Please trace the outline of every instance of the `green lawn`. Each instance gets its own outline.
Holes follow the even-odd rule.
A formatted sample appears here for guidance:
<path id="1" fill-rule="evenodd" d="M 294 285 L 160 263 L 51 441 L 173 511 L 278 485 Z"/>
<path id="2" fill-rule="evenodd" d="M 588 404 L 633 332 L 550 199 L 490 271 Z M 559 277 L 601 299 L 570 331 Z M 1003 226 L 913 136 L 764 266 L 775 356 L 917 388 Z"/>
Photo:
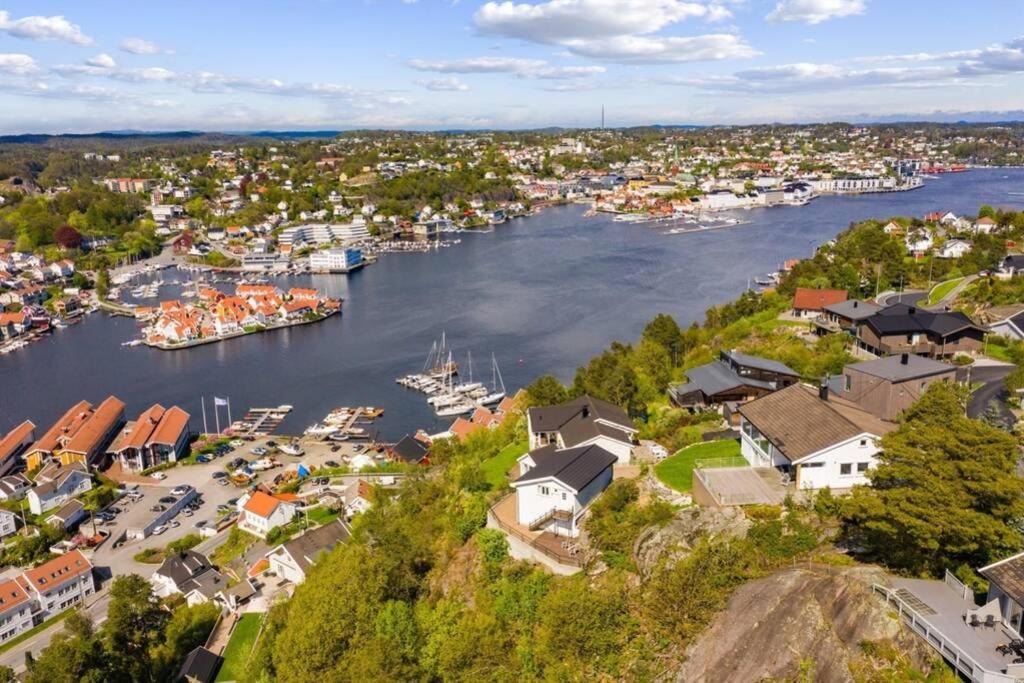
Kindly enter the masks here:
<path id="1" fill-rule="evenodd" d="M 516 442 L 505 447 L 495 456 L 483 462 L 481 468 L 487 481 L 495 489 L 503 489 L 508 485 L 507 474 L 518 458 L 528 451 L 528 442 Z"/>
<path id="2" fill-rule="evenodd" d="M 655 473 L 659 480 L 668 486 L 680 492 L 687 492 L 691 491 L 694 464 L 696 460 L 740 457 L 740 447 L 737 441 L 729 439 L 696 444 L 683 449 L 655 466 Z"/>
<path id="3" fill-rule="evenodd" d="M 218 682 L 223 681 L 242 680 L 246 664 L 255 645 L 264 614 L 258 613 L 245 613 L 236 624 L 223 654 L 224 660 L 216 678 Z"/>
<path id="4" fill-rule="evenodd" d="M 224 543 L 215 549 L 213 553 L 209 556 L 211 561 L 216 565 L 223 566 L 245 553 L 259 538 L 235 526 L 230 531 L 227 538 Z"/>
<path id="5" fill-rule="evenodd" d="M 965 278 L 961 277 L 948 280 L 937 285 L 932 289 L 927 302 L 930 305 L 938 303 L 941 299 L 950 293 L 956 286 L 962 282 Z"/>

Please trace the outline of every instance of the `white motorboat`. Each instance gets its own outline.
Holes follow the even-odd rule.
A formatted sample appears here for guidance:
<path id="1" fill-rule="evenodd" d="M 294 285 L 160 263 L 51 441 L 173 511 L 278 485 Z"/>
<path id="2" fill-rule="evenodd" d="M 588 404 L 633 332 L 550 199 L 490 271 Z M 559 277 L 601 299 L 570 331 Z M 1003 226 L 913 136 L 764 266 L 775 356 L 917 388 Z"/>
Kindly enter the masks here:
<path id="1" fill-rule="evenodd" d="M 304 455 L 304 450 L 297 444 L 287 443 L 289 444 L 282 444 L 278 446 L 279 450 L 283 453 L 287 455 L 294 456 L 300 456 Z"/>
<path id="2" fill-rule="evenodd" d="M 340 427 L 319 423 L 312 425 L 304 431 L 304 435 L 314 437 L 327 437 L 339 431 Z"/>
<path id="3" fill-rule="evenodd" d="M 497 364 L 494 354 L 492 352 L 492 383 L 491 392 L 480 398 L 476 399 L 477 405 L 486 406 L 499 403 L 506 395 L 506 389 Z"/>
<path id="4" fill-rule="evenodd" d="M 436 413 L 438 417 L 453 417 L 465 414 L 474 410 L 476 406 L 467 400 L 456 403 L 444 408 L 438 409 Z"/>

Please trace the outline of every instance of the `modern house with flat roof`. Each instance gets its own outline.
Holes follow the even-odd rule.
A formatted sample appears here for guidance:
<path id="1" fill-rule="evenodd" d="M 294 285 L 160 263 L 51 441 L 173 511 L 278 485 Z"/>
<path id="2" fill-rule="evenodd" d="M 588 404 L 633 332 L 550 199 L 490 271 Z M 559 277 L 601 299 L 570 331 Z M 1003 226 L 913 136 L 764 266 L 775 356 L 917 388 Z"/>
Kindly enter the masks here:
<path id="1" fill-rule="evenodd" d="M 857 343 L 859 348 L 876 356 L 897 355 L 903 353 L 939 358 L 951 357 L 959 353 L 971 353 L 981 350 L 984 340 L 985 330 L 961 312 L 932 311 L 900 303 L 885 307 L 867 319 L 859 328 Z"/>
<path id="2" fill-rule="evenodd" d="M 818 389 L 802 384 L 795 384 L 740 406 L 741 424 L 741 455 L 755 468 L 773 467 L 783 472 L 801 489 L 818 489 L 826 487 L 840 490 L 867 483 L 866 472 L 877 464 L 878 444 L 880 437 L 896 428 L 894 423 L 884 421 L 848 400 L 830 395 L 827 385 Z"/>
<path id="3" fill-rule="evenodd" d="M 894 420 L 918 400 L 933 382 L 956 382 L 957 370 L 955 366 L 925 357 L 904 353 L 870 361 L 847 365 L 842 375 L 833 379 L 830 386 L 840 398 L 845 399 L 884 420 Z"/>
<path id="4" fill-rule="evenodd" d="M 732 402 L 746 402 L 798 382 L 800 378 L 796 371 L 779 362 L 733 351 L 722 350 L 718 360 L 687 370 L 687 383 L 669 385 L 669 397 L 676 406 L 692 410 L 700 410 Z"/>
<path id="5" fill-rule="evenodd" d="M 591 445 L 597 445 L 616 456 L 619 464 L 629 465 L 637 431 L 625 411 L 611 403 L 584 395 L 558 406 L 532 407 L 527 410 L 527 417 L 530 449 L 536 449 L 552 444 L 561 450 Z"/>

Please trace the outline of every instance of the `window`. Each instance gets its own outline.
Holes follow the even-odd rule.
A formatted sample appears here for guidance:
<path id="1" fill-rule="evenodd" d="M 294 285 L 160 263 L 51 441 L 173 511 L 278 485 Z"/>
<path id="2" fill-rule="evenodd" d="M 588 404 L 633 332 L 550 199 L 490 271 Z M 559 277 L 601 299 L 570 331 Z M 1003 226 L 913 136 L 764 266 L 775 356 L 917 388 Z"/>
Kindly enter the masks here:
<path id="1" fill-rule="evenodd" d="M 852 377 L 848 374 L 844 375 L 845 383 L 845 391 L 848 392 L 852 391 Z"/>
<path id="2" fill-rule="evenodd" d="M 564 502 L 567 498 L 567 496 L 566 492 L 562 492 L 561 497 Z"/>
<path id="3" fill-rule="evenodd" d="M 852 472 L 852 464 L 848 463 L 842 463 L 840 466 L 840 475 L 850 475 Z"/>
<path id="4" fill-rule="evenodd" d="M 548 496 L 550 495 L 550 488 L 547 486 L 540 486 L 539 489 L 541 495 Z"/>
<path id="5" fill-rule="evenodd" d="M 862 473 L 868 470 L 870 463 L 866 462 L 862 462 L 857 464 L 857 471 Z"/>
<path id="6" fill-rule="evenodd" d="M 861 439 L 860 442 L 860 446 L 863 447 L 867 446 L 868 442 L 868 440 L 866 439 Z"/>

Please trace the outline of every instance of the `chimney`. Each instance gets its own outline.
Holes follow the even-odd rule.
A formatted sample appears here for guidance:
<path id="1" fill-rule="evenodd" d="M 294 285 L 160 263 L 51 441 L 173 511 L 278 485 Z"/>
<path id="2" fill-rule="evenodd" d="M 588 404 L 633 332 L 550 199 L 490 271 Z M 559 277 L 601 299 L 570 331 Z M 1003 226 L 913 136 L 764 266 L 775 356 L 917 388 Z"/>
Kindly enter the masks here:
<path id="1" fill-rule="evenodd" d="M 581 415 L 584 419 L 589 417 L 589 406 L 584 405 L 582 408 Z"/>
<path id="2" fill-rule="evenodd" d="M 853 308 L 857 308 L 859 304 L 859 302 L 858 300 L 854 300 L 853 303 Z"/>
<path id="3" fill-rule="evenodd" d="M 829 376 L 826 376 L 822 381 L 818 392 L 819 398 L 824 401 L 828 401 L 829 397 Z"/>
<path id="4" fill-rule="evenodd" d="M 908 310 L 909 315 L 915 315 L 917 311 L 916 307 L 911 306 Z"/>
<path id="5" fill-rule="evenodd" d="M 901 354 L 900 363 L 902 365 L 908 365 L 909 361 L 909 354 L 907 353 L 903 353 Z"/>

